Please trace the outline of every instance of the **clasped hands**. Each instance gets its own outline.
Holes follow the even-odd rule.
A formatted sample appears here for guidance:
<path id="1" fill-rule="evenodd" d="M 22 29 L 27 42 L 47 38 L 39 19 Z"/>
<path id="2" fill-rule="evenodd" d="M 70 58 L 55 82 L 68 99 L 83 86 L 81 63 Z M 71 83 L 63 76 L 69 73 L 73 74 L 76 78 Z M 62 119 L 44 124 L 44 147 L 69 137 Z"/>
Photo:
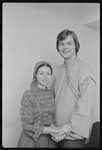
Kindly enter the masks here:
<path id="1" fill-rule="evenodd" d="M 57 142 L 61 141 L 62 140 L 66 137 L 67 133 L 64 131 L 63 130 L 63 126 L 56 127 L 54 124 L 49 125 L 54 128 L 52 129 L 54 129 L 52 133 L 50 133 L 52 137 L 53 140 Z"/>

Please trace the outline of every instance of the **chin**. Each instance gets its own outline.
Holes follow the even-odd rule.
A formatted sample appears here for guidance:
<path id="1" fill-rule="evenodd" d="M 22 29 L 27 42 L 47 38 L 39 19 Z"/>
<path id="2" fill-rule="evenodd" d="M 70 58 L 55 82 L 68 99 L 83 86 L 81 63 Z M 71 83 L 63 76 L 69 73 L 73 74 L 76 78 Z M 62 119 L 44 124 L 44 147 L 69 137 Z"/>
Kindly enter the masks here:
<path id="1" fill-rule="evenodd" d="M 69 56 L 61 56 L 65 59 L 69 59 L 71 57 Z"/>
<path id="2" fill-rule="evenodd" d="M 42 84 L 42 86 L 47 86 L 48 82 L 47 84 Z"/>

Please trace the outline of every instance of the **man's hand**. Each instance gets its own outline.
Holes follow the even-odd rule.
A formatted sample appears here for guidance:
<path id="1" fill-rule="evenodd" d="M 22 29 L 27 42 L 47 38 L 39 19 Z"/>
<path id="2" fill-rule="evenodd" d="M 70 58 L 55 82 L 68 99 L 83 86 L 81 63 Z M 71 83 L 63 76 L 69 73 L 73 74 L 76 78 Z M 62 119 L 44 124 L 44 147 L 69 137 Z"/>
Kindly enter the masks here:
<path id="1" fill-rule="evenodd" d="M 57 135 L 57 141 L 59 141 L 63 140 L 66 136 L 67 135 L 64 131 L 60 131 Z"/>
<path id="2" fill-rule="evenodd" d="M 61 139 L 63 139 L 63 136 L 67 135 L 65 133 L 60 130 L 62 130 L 62 126 L 58 127 L 57 127 L 53 124 L 49 125 L 52 127 L 55 127 L 55 131 L 52 133 L 50 133 L 52 137 L 53 140 L 57 142 Z M 57 133 L 58 135 L 58 132 L 60 137 L 58 137 Z"/>
<path id="3" fill-rule="evenodd" d="M 65 135 L 69 135 L 71 130 L 71 126 L 70 128 L 69 124 L 65 124 L 64 126 L 56 127 L 56 128 L 55 132 L 50 135 L 52 135 L 52 139 L 57 142 L 62 140 L 67 136 Z"/>
<path id="4" fill-rule="evenodd" d="M 58 133 L 54 134 L 54 136 L 52 136 L 52 139 L 57 142 L 61 141 L 62 140 L 66 137 L 66 133 L 62 131 L 61 131 Z"/>

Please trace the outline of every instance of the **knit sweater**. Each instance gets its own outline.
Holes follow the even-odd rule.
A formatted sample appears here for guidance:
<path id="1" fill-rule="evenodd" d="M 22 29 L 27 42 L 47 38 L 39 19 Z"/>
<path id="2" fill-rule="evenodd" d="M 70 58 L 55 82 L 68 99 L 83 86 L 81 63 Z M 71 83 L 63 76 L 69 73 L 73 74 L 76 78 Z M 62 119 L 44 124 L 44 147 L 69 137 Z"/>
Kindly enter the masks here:
<path id="1" fill-rule="evenodd" d="M 37 87 L 36 88 L 36 93 L 35 95 L 32 89 L 27 90 L 24 94 L 21 101 L 21 112 L 20 110 L 21 120 L 22 126 L 26 133 L 30 136 L 31 136 L 36 142 L 43 130 L 44 126 L 48 126 L 52 123 L 54 123 L 55 104 L 53 92 L 51 90 L 45 89 L 41 89 Z"/>

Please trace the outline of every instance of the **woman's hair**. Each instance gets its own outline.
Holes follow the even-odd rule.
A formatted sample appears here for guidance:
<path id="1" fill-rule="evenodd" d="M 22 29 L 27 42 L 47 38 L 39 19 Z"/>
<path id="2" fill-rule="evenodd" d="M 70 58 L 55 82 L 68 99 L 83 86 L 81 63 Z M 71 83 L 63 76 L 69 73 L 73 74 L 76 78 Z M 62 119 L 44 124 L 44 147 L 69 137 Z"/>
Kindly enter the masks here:
<path id="1" fill-rule="evenodd" d="M 40 68 L 44 66 L 49 67 L 51 71 L 51 76 L 53 71 L 53 70 L 50 64 L 44 63 L 40 65 L 39 65 L 37 69 L 36 70 L 36 75 L 39 69 Z"/>
<path id="2" fill-rule="evenodd" d="M 59 41 L 65 40 L 70 34 L 73 38 L 75 43 L 75 47 L 76 53 L 76 55 L 79 50 L 80 46 L 80 45 L 77 37 L 75 33 L 76 32 L 71 31 L 66 29 L 67 30 L 64 30 L 58 34 L 56 44 L 57 51 L 59 52 L 59 47 L 58 49 L 59 43 Z"/>

